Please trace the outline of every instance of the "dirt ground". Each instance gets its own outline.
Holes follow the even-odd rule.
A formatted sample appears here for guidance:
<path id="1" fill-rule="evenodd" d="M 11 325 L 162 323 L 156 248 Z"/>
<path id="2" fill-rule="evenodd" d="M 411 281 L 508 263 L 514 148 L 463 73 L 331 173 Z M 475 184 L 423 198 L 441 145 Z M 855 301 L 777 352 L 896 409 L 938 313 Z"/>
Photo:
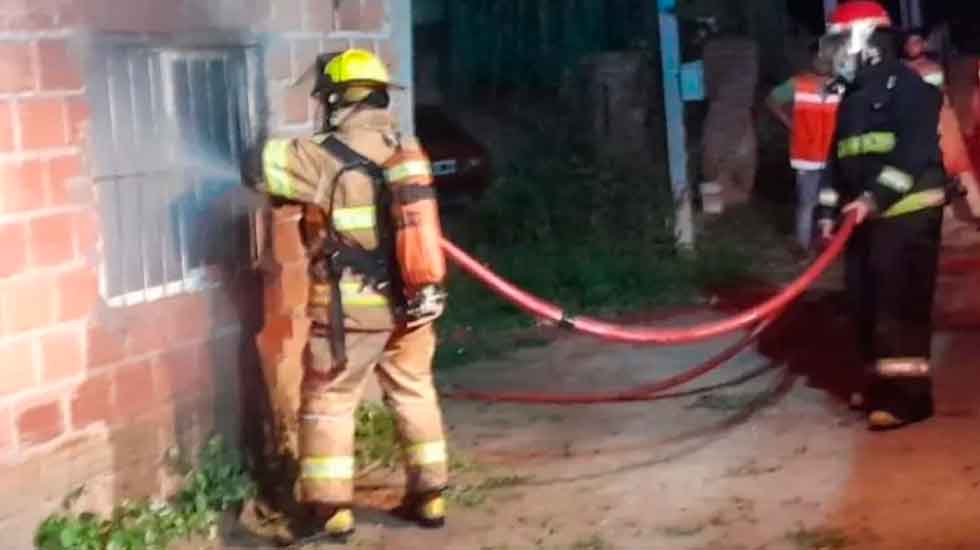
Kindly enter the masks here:
<path id="1" fill-rule="evenodd" d="M 968 330 L 943 330 L 935 337 L 938 413 L 934 420 L 892 433 L 868 433 L 859 414 L 847 409 L 849 327 L 836 294 L 827 291 L 808 296 L 762 338 L 757 345 L 714 374 L 657 401 L 637 404 L 565 407 L 445 402 L 445 412 L 457 458 L 448 529 L 428 533 L 390 518 L 382 511 L 398 502 L 400 481 L 398 475 L 364 481 L 360 492 L 359 531 L 350 547 L 369 550 L 634 550 L 918 550 L 974 550 L 980 547 L 980 405 L 975 393 L 980 386 L 980 336 Z M 654 348 L 608 345 L 584 336 L 558 335 L 548 346 L 516 351 L 503 359 L 470 366 L 443 377 L 442 385 L 520 391 L 577 392 L 628 387 L 679 372 L 727 346 L 733 339 L 686 348 Z M 765 295 L 765 291 L 724 298 L 715 310 L 682 315 L 669 322 L 684 324 L 715 318 Z"/>

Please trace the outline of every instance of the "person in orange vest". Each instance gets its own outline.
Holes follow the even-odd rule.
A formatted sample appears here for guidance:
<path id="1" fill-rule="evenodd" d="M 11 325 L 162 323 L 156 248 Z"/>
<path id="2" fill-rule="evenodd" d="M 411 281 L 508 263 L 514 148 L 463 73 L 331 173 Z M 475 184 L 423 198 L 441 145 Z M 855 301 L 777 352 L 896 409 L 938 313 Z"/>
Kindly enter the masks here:
<path id="1" fill-rule="evenodd" d="M 819 191 L 836 125 L 837 108 L 841 98 L 839 94 L 827 92 L 827 85 L 830 80 L 831 67 L 827 60 L 815 54 L 812 69 L 794 76 L 772 91 L 767 100 L 768 109 L 791 131 L 790 162 L 796 173 L 797 193 L 796 238 L 805 255 L 809 255 L 814 233 L 814 212 L 818 202 Z"/>

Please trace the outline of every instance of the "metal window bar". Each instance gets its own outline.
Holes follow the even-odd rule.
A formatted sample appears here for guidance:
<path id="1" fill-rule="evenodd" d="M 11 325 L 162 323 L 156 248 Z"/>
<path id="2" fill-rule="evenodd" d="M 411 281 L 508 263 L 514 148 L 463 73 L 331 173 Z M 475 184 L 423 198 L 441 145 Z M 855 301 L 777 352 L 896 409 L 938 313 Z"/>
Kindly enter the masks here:
<path id="1" fill-rule="evenodd" d="M 176 49 L 131 46 L 102 48 L 92 86 L 97 191 L 106 231 L 106 251 L 101 280 L 103 294 L 111 306 L 127 306 L 201 289 L 215 283 L 206 275 L 221 262 L 244 262 L 250 253 L 241 248 L 251 240 L 241 234 L 253 220 L 249 210 L 238 204 L 237 168 L 243 147 L 253 141 L 258 113 L 258 55 L 248 48 Z"/>

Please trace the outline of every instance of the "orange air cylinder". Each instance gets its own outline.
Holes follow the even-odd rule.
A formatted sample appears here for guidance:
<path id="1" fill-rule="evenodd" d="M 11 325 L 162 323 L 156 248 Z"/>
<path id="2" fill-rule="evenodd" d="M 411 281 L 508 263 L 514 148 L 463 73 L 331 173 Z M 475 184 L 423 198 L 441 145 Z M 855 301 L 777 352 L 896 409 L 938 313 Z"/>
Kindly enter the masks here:
<path id="1" fill-rule="evenodd" d="M 391 209 L 396 229 L 396 255 L 406 292 L 409 294 L 425 286 L 441 283 L 446 276 L 446 262 L 441 246 L 442 232 L 430 161 L 426 154 L 415 140 L 404 140 L 400 149 L 384 164 L 386 179 L 391 188 L 392 203 Z"/>

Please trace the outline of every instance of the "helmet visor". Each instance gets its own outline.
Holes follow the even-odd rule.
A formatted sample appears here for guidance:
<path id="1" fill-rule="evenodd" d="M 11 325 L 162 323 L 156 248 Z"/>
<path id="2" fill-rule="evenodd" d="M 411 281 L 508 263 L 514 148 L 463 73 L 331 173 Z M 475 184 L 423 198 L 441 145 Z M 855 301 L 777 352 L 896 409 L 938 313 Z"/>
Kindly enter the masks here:
<path id="1" fill-rule="evenodd" d="M 853 80 L 857 67 L 857 54 L 860 50 L 854 51 L 853 42 L 854 36 L 851 29 L 825 35 L 820 40 L 817 59 L 819 63 L 830 68 L 835 75 L 849 81 Z"/>

